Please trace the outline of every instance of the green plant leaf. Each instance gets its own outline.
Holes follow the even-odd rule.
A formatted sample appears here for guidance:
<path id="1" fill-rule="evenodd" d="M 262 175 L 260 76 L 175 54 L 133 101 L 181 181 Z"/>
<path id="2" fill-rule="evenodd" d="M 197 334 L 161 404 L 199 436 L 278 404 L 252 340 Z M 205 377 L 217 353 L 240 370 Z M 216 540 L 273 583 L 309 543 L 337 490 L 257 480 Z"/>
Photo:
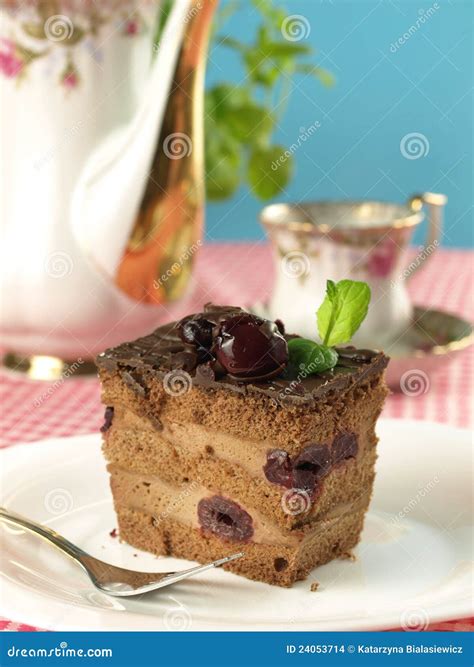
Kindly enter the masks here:
<path id="1" fill-rule="evenodd" d="M 364 282 L 348 280 L 342 280 L 336 283 L 328 279 L 326 296 L 317 313 L 318 332 L 325 346 L 333 346 L 348 342 L 357 330 L 367 314 L 371 294 L 369 286 Z"/>
<path id="2" fill-rule="evenodd" d="M 237 189 L 240 183 L 240 175 L 228 158 L 223 157 L 218 164 L 216 169 L 213 169 L 211 173 L 206 172 L 206 193 L 208 201 L 222 201 L 232 196 Z"/>
<path id="3" fill-rule="evenodd" d="M 285 147 L 278 145 L 267 147 L 256 146 L 250 153 L 247 174 L 248 181 L 254 194 L 259 198 L 264 200 L 272 198 L 280 192 L 288 183 L 292 172 L 292 159 L 291 155 L 285 156 Z"/>
<path id="4" fill-rule="evenodd" d="M 218 201 L 225 199 L 231 196 L 239 186 L 241 176 L 240 172 L 241 156 L 240 144 L 218 124 L 213 121 L 210 117 L 206 115 L 206 137 L 205 156 L 206 178 L 206 193 L 209 200 Z"/>
<path id="5" fill-rule="evenodd" d="M 243 4 L 236 0 L 231 3 L 225 3 L 217 11 L 212 31 L 212 41 L 232 50 L 234 58 L 239 59 L 245 70 L 246 77 L 236 86 L 225 81 L 208 88 L 205 93 L 206 159 L 207 196 L 213 200 L 222 200 L 234 193 L 245 177 L 257 198 L 266 200 L 278 194 L 288 183 L 293 173 L 293 159 L 284 146 L 271 146 L 272 134 L 284 111 L 284 100 L 290 95 L 293 75 L 306 74 L 316 77 L 325 85 L 331 85 L 331 74 L 304 59 L 314 55 L 314 49 L 308 44 L 289 42 L 282 37 L 281 25 L 289 13 L 280 6 L 276 8 L 272 0 L 249 0 L 255 8 L 259 23 L 253 31 L 242 38 L 226 35 L 223 26 L 228 17 L 242 8 Z M 173 0 L 162 0 L 163 4 L 154 42 L 158 43 Z M 274 165 L 283 156 L 283 160 Z"/>
<path id="6" fill-rule="evenodd" d="M 333 74 L 327 70 L 323 68 L 319 67 L 315 67 L 313 73 L 325 87 L 331 87 L 335 85 L 335 78 Z"/>
<path id="7" fill-rule="evenodd" d="M 163 30 L 172 8 L 173 3 L 172 0 L 163 0 L 160 5 L 157 23 L 156 27 L 154 40 L 155 44 L 158 44 L 162 35 Z"/>
<path id="8" fill-rule="evenodd" d="M 252 98 L 249 90 L 243 87 L 223 83 L 214 86 L 206 90 L 206 102 L 208 106 L 207 111 L 211 112 L 213 116 L 217 118 L 222 117 L 225 119 L 225 114 L 228 109 L 247 104 L 252 102 Z"/>
<path id="9" fill-rule="evenodd" d="M 218 39 L 219 44 L 226 46 L 235 50 L 241 53 L 245 51 L 245 45 L 233 38 L 228 36 L 224 36 L 219 38 Z"/>
<path id="10" fill-rule="evenodd" d="M 286 42 L 271 42 L 264 45 L 263 44 L 261 56 L 278 59 L 283 57 L 284 58 L 291 56 L 309 55 L 313 52 L 311 46 L 299 44 L 295 42 Z"/>
<path id="11" fill-rule="evenodd" d="M 256 80 L 256 78 L 259 72 L 268 70 L 269 63 L 263 59 L 261 54 L 259 52 L 257 47 L 246 50 L 246 51 L 243 55 L 243 64 L 245 65 L 247 77 L 252 81 Z"/>
<path id="12" fill-rule="evenodd" d="M 262 66 L 261 62 L 257 63 L 255 61 L 255 54 L 251 54 L 248 59 L 246 56 L 248 76 L 250 81 L 254 84 L 256 84 L 268 90 L 273 90 L 282 74 L 281 70 L 271 65 L 266 67 Z M 254 60 L 254 64 L 252 66 L 252 59 Z"/>
<path id="13" fill-rule="evenodd" d="M 271 41 L 271 33 L 269 25 L 265 22 L 257 29 L 257 43 L 260 49 Z"/>
<path id="14" fill-rule="evenodd" d="M 338 354 L 334 349 L 307 339 L 299 338 L 295 338 L 288 341 L 289 358 L 295 370 L 305 376 L 323 372 L 332 368 L 337 364 L 338 358 Z"/>
<path id="15" fill-rule="evenodd" d="M 279 32 L 281 24 L 288 14 L 281 8 L 276 7 L 272 4 L 273 0 L 250 0 L 262 17 L 264 17 L 269 24 Z"/>
<path id="16" fill-rule="evenodd" d="M 266 137 L 270 133 L 273 126 L 273 119 L 271 115 L 265 108 L 252 104 L 246 104 L 229 110 L 226 117 L 226 121 L 229 129 L 233 136 L 243 141 L 248 141 L 262 136 Z"/>
<path id="17" fill-rule="evenodd" d="M 333 74 L 327 70 L 313 64 L 307 63 L 298 63 L 295 67 L 295 72 L 303 74 L 311 75 L 315 77 L 326 87 L 332 87 L 335 83 L 335 78 Z"/>

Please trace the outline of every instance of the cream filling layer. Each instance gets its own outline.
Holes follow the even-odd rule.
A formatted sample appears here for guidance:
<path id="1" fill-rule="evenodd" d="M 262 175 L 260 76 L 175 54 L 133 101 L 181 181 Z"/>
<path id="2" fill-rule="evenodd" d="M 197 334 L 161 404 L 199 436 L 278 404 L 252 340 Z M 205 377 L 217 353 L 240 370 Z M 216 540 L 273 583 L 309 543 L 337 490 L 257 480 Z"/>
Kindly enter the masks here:
<path id="1" fill-rule="evenodd" d="M 187 456 L 196 456 L 202 454 L 224 460 L 233 465 L 238 466 L 248 473 L 252 477 L 264 477 L 263 469 L 267 461 L 267 452 L 275 447 L 271 441 L 255 441 L 241 438 L 217 431 L 211 430 L 198 424 L 190 423 L 182 424 L 166 420 L 162 422 L 162 429 L 158 431 L 151 421 L 146 418 L 138 416 L 129 409 L 122 406 L 116 406 L 114 417 L 114 426 L 119 429 L 139 430 L 148 433 L 149 437 L 164 440 L 179 452 Z M 367 444 L 367 435 L 361 432 L 358 436 L 359 444 L 359 456 L 365 451 Z"/>
<path id="2" fill-rule="evenodd" d="M 210 430 L 198 424 L 190 423 L 182 424 L 166 420 L 162 422 L 162 429 L 158 431 L 151 421 L 146 418 L 138 416 L 129 409 L 118 405 L 115 409 L 113 425 L 118 428 L 145 431 L 152 437 L 158 437 L 166 441 L 176 449 L 188 455 L 212 454 L 244 469 L 252 476 L 261 475 L 265 464 L 267 451 L 273 447 L 271 442 L 246 440 L 217 431 Z"/>
<path id="3" fill-rule="evenodd" d="M 144 475 L 126 471 L 115 465 L 109 465 L 108 469 L 111 474 L 111 485 L 116 506 L 137 510 L 151 515 L 158 524 L 168 519 L 176 520 L 195 529 L 200 529 L 197 512 L 197 507 L 200 500 L 215 494 L 196 482 L 190 482 L 179 487 L 171 484 L 154 475 Z M 249 508 L 239 502 L 238 504 L 252 517 L 254 533 L 252 539 L 254 543 L 278 546 L 297 547 L 324 530 L 347 514 L 362 510 L 367 506 L 369 493 L 368 491 L 354 503 L 340 505 L 334 508 L 323 518 L 314 523 L 314 527 L 306 526 L 304 531 L 300 529 L 285 530 L 270 521 L 253 508 Z"/>

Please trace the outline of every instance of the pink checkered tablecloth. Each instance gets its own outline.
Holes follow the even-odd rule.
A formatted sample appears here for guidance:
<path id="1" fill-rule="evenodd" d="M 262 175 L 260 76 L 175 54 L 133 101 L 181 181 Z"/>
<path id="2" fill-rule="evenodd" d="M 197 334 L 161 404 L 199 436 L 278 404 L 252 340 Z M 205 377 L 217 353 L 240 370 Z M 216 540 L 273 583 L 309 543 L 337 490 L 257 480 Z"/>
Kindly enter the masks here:
<path id="1" fill-rule="evenodd" d="M 0 446 L 7 447 L 22 442 L 32 442 L 46 438 L 86 433 L 97 431 L 102 422 L 103 410 L 99 400 L 100 392 L 97 379 L 70 378 L 48 393 L 48 383 L 40 383 L 4 374 L 1 378 L 0 391 L 2 410 L 2 422 L 0 430 Z M 271 288 L 273 271 L 269 248 L 266 244 L 235 243 L 206 245 L 197 259 L 196 282 L 194 301 L 196 311 L 207 301 L 243 305 L 267 299 Z M 419 396 L 391 395 L 387 402 L 383 416 L 437 421 L 461 427 L 472 427 L 474 414 L 473 389 L 473 355 L 468 351 L 440 370 L 432 380 L 429 391 Z M 452 312 L 472 321 L 474 315 L 473 284 L 474 252 L 454 250 L 440 250 L 409 283 L 409 290 L 415 303 Z M 473 630 L 474 618 L 435 624 L 428 629 L 445 630 Z M 0 621 L 0 629 L 23 631 L 37 630 L 21 623 L 21 619 L 10 620 L 4 619 Z M 38 404 L 37 398 L 46 394 L 48 398 Z"/>

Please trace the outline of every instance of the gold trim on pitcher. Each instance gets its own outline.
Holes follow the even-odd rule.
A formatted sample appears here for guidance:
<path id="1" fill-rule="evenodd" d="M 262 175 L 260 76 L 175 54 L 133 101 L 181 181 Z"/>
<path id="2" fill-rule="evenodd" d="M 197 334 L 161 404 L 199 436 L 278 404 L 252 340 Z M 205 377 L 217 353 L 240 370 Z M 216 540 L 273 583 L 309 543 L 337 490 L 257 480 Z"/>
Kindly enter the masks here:
<path id="1" fill-rule="evenodd" d="M 164 303 L 181 297 L 189 282 L 195 254 L 201 240 L 204 218 L 204 188 L 203 93 L 207 46 L 211 21 L 218 2 L 194 0 L 189 11 L 184 39 L 170 91 L 160 135 L 142 202 L 123 257 L 117 271 L 115 281 L 118 287 L 129 296 L 145 303 Z"/>

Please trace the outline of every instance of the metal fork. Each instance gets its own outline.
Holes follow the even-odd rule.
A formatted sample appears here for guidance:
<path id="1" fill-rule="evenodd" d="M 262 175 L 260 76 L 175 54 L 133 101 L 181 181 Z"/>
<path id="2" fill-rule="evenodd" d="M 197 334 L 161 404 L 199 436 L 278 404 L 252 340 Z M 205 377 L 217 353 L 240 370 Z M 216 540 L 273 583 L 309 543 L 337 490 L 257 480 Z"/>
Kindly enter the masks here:
<path id="1" fill-rule="evenodd" d="M 100 591 L 112 596 L 121 597 L 140 595 L 170 585 L 206 571 L 214 567 L 218 567 L 244 556 L 243 552 L 236 553 L 204 565 L 200 565 L 180 572 L 164 572 L 158 573 L 138 572 L 115 566 L 104 562 L 90 555 L 50 528 L 34 522 L 25 517 L 0 507 L 0 520 L 27 530 L 45 539 L 78 563 L 88 575 L 93 585 Z"/>

